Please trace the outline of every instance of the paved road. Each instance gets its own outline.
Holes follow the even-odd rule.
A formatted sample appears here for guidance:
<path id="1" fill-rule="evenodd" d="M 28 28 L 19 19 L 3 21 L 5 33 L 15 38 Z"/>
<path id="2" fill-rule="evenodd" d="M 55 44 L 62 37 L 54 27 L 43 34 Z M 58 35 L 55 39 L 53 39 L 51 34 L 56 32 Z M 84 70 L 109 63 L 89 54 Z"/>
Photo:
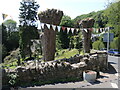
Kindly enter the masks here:
<path id="1" fill-rule="evenodd" d="M 110 56 L 108 56 L 109 67 L 108 65 L 109 69 L 107 72 L 100 72 L 101 77 L 102 76 L 104 76 L 98 79 L 97 80 L 95 83 L 89 83 L 84 81 L 78 82 L 72 83 L 74 82 L 68 83 L 66 83 L 62 84 L 64 83 L 54 84 L 56 85 L 51 84 L 47 85 L 39 86 L 34 87 L 35 88 L 71 88 L 75 90 L 74 88 L 119 88 L 117 87 L 120 86 L 119 84 L 118 86 L 118 63 L 120 64 L 120 57 Z M 29 87 L 27 89 L 33 88 L 33 87 Z M 23 89 L 20 90 L 27 90 L 25 89 L 21 88 Z"/>

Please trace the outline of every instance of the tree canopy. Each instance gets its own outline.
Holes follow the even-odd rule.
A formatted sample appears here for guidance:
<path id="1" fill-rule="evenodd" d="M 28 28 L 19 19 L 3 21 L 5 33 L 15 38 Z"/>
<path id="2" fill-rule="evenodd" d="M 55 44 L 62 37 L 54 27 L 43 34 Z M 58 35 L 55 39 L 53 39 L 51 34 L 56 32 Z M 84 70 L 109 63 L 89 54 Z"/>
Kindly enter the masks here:
<path id="1" fill-rule="evenodd" d="M 20 27 L 19 25 L 20 30 L 19 35 L 20 33 L 20 40 L 19 42 L 20 46 L 20 50 L 22 58 L 26 58 L 24 57 L 27 56 L 31 57 L 31 48 L 30 50 L 31 44 L 31 39 L 34 39 L 39 37 L 38 32 L 36 25 L 37 15 L 37 11 L 39 7 L 40 6 L 36 3 L 38 2 L 32 1 L 29 2 L 23 1 L 19 3 L 21 4 L 19 11 L 20 9 L 20 13 L 19 15 L 20 21 L 19 19 L 20 23 Z"/>

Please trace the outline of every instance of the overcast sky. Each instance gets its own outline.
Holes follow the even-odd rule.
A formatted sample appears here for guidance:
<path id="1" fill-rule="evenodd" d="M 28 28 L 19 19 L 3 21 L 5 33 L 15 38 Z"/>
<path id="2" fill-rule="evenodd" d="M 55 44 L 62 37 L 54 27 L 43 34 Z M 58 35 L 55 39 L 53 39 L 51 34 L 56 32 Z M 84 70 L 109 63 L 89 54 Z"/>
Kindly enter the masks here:
<path id="1" fill-rule="evenodd" d="M 40 6 L 39 10 L 37 11 L 39 12 L 47 9 L 47 8 L 51 9 L 52 8 L 58 9 L 63 11 L 65 15 L 67 15 L 71 17 L 72 19 L 82 14 L 86 14 L 93 11 L 97 11 L 105 9 L 106 5 L 107 5 L 108 1 L 108 0 L 36 0 L 37 2 Z M 0 23 L 2 20 L 2 13 L 4 13 L 10 15 L 14 20 L 18 22 L 20 20 L 18 19 L 19 13 L 20 1 L 23 1 L 21 0 L 1 0 L 0 3 Z M 110 0 L 109 1 L 113 1 L 114 0 Z"/>

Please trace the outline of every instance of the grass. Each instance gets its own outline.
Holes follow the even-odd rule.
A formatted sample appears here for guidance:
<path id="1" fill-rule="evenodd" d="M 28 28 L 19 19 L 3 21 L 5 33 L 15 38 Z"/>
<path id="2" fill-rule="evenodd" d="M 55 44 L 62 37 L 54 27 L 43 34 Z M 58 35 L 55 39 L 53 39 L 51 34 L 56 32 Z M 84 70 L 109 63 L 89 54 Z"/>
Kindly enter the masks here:
<path id="1" fill-rule="evenodd" d="M 63 50 L 59 50 L 58 53 L 57 51 L 58 55 L 55 54 L 55 60 L 66 58 L 68 58 L 72 57 L 77 54 L 79 54 L 79 53 L 78 49 L 70 49 L 72 50 L 66 49 L 61 49 Z M 8 60 L 6 60 L 3 64 L 2 62 L 2 66 L 4 66 L 4 68 L 8 68 L 13 69 L 17 67 L 17 61 L 19 61 L 15 58 L 10 57 L 12 58 Z M 82 56 L 84 54 L 82 50 L 80 53 Z M 42 58 L 44 56 L 39 56 L 39 58 Z M 21 59 L 20 60 L 21 62 L 25 62 Z M 28 58 L 27 56 L 26 59 Z"/>
<path id="2" fill-rule="evenodd" d="M 79 52 L 78 49 L 73 49 L 69 51 L 68 49 L 64 49 L 62 50 L 61 50 L 57 52 L 58 54 L 57 56 L 56 54 L 55 60 L 59 59 L 68 58 L 69 58 L 77 54 L 79 54 Z M 82 50 L 80 53 L 81 54 L 83 55 L 84 54 Z M 63 54 L 63 52 L 64 52 L 64 53 Z"/>

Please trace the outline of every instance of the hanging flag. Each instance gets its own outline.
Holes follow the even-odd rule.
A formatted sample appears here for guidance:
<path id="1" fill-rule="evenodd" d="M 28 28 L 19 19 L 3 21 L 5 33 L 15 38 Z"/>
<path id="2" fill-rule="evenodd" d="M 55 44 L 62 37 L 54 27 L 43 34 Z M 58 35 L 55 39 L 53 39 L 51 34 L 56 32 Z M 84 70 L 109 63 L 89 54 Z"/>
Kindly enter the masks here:
<path id="1" fill-rule="evenodd" d="M 96 33 L 98 33 L 99 29 L 96 29 Z"/>
<path id="2" fill-rule="evenodd" d="M 103 28 L 103 31 L 105 31 L 105 28 Z"/>
<path id="3" fill-rule="evenodd" d="M 2 14 L 3 20 L 9 15 L 6 14 Z"/>
<path id="4" fill-rule="evenodd" d="M 62 30 L 65 31 L 65 27 L 62 27 Z"/>
<path id="5" fill-rule="evenodd" d="M 60 32 L 61 27 L 59 26 L 57 26 L 58 32 Z"/>
<path id="6" fill-rule="evenodd" d="M 40 29 L 41 29 L 41 24 L 39 20 L 37 22 L 37 28 Z"/>
<path id="7" fill-rule="evenodd" d="M 93 29 L 94 28 L 89 28 L 89 31 L 92 31 Z"/>
<path id="8" fill-rule="evenodd" d="M 46 24 L 47 28 L 50 29 L 50 24 Z"/>
<path id="9" fill-rule="evenodd" d="M 41 23 L 41 28 L 44 29 L 44 23 Z"/>
<path id="10" fill-rule="evenodd" d="M 100 28 L 100 32 L 102 32 L 102 28 Z"/>
<path id="11" fill-rule="evenodd" d="M 71 28 L 72 33 L 74 33 L 74 28 Z"/>
<path id="12" fill-rule="evenodd" d="M 82 29 L 86 32 L 87 32 L 87 29 L 86 28 Z"/>
<path id="13" fill-rule="evenodd" d="M 105 31 L 108 31 L 109 27 L 107 27 L 106 26 Z"/>
<path id="14" fill-rule="evenodd" d="M 78 30 L 80 29 L 76 28 L 76 32 L 80 31 Z"/>
<path id="15" fill-rule="evenodd" d="M 56 27 L 55 25 L 52 25 L 53 30 L 55 31 Z"/>
<path id="16" fill-rule="evenodd" d="M 70 29 L 71 28 L 67 28 L 67 33 L 69 33 Z"/>

